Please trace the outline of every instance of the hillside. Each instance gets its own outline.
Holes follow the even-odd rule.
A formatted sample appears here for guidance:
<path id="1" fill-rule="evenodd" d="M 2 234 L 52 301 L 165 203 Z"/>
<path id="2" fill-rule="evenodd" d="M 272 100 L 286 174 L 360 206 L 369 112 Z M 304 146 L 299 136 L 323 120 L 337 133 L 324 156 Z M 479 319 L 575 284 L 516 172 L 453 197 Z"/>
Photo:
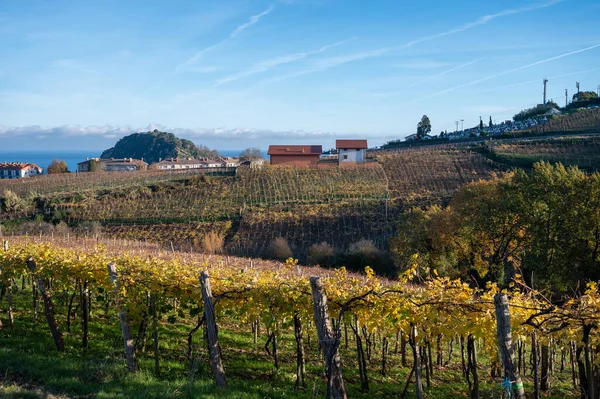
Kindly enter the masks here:
<path id="1" fill-rule="evenodd" d="M 141 133 L 135 133 L 124 137 L 119 140 L 114 147 L 106 150 L 102 153 L 101 158 L 129 158 L 142 159 L 148 163 L 158 162 L 162 159 L 183 157 L 187 158 L 190 157 L 195 158 L 203 156 L 200 151 L 193 142 L 185 139 L 181 139 L 170 133 L 154 130 L 153 132 Z"/>
<path id="2" fill-rule="evenodd" d="M 520 132 L 515 132 L 516 135 L 526 136 L 530 134 L 535 135 L 556 133 L 558 134 L 563 133 L 576 132 L 580 133 L 589 132 L 600 132 L 600 108 L 595 108 L 591 109 L 580 109 L 567 113 L 559 115 L 555 115 L 546 123 L 535 126 L 531 129 Z"/>

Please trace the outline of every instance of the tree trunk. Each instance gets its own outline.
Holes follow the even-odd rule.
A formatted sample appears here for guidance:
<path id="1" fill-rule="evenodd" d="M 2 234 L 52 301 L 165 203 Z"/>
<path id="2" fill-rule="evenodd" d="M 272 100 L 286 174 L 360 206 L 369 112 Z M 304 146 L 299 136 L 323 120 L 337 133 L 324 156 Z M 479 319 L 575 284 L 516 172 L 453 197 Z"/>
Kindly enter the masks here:
<path id="1" fill-rule="evenodd" d="M 539 360 L 538 345 L 536 333 L 534 330 L 532 333 L 532 364 L 534 380 L 534 386 L 533 399 L 540 399 L 539 380 Z"/>
<path id="2" fill-rule="evenodd" d="M 12 279 L 8 279 L 7 295 L 8 307 L 9 326 L 12 328 L 14 327 L 14 323 L 13 304 L 13 299 L 12 295 L 13 289 L 13 281 Z M 18 285 L 17 288 L 18 290 Z"/>
<path id="3" fill-rule="evenodd" d="M 306 386 L 305 377 L 306 375 L 304 353 L 303 342 L 303 336 L 302 325 L 300 317 L 298 313 L 294 313 L 294 331 L 296 342 L 297 366 L 295 390 L 299 390 L 300 384 L 304 389 Z"/>
<path id="4" fill-rule="evenodd" d="M 508 302 L 508 298 L 506 294 L 499 293 L 494 296 L 494 301 L 496 314 L 497 328 L 497 335 L 499 351 L 500 356 L 504 370 L 504 377 L 507 390 L 510 383 L 511 398 L 524 399 L 525 395 L 523 384 L 515 363 L 515 358 L 512 337 L 510 319 L 510 314 Z"/>
<path id="5" fill-rule="evenodd" d="M 461 359 L 461 363 L 463 375 L 464 378 L 468 378 L 468 375 L 467 366 L 465 358 L 465 351 L 464 336 L 460 335 Z"/>
<path id="6" fill-rule="evenodd" d="M 129 371 L 135 371 L 137 368 L 135 348 L 127 318 L 127 313 L 122 299 L 120 293 L 120 284 L 118 277 L 117 267 L 115 263 L 111 262 L 107 266 L 110 279 L 113 288 L 116 304 L 119 311 L 119 316 L 123 339 L 127 364 Z"/>
<path id="7" fill-rule="evenodd" d="M 383 337 L 382 344 L 382 361 L 381 372 L 382 376 L 386 377 L 387 356 L 388 346 L 388 342 L 387 337 Z"/>
<path id="8" fill-rule="evenodd" d="M 419 351 L 419 346 L 417 340 L 417 329 L 415 325 L 411 323 L 410 344 L 412 348 L 413 356 L 413 367 L 415 371 L 415 379 L 416 399 L 423 399 L 423 391 L 422 376 L 421 363 Z"/>
<path id="9" fill-rule="evenodd" d="M 88 281 L 85 279 L 82 288 L 81 298 L 82 322 L 82 347 L 87 350 L 88 346 L 88 333 L 89 315 L 89 311 L 88 307 L 89 303 L 88 298 L 89 296 Z"/>
<path id="10" fill-rule="evenodd" d="M 583 335 L 582 339 L 584 347 L 585 369 L 586 379 L 587 385 L 586 389 L 587 393 L 587 398 L 591 399 L 595 399 L 593 373 L 592 366 L 591 347 L 590 334 L 593 327 L 592 325 L 584 324 L 583 329 Z M 580 378 L 583 383 L 583 379 L 581 376 Z"/>
<path id="11" fill-rule="evenodd" d="M 310 278 L 313 300 L 314 319 L 322 349 L 328 379 L 327 398 L 331 395 L 336 399 L 347 398 L 343 379 L 339 354 L 339 337 L 335 335 L 331 328 L 326 294 L 325 294 L 321 280 L 317 275 Z"/>
<path id="12" fill-rule="evenodd" d="M 541 382 L 540 387 L 541 391 L 547 391 L 549 387 L 549 348 L 548 344 L 541 344 Z"/>
<path id="13" fill-rule="evenodd" d="M 153 346 L 155 369 L 155 375 L 158 376 L 160 375 L 160 363 L 159 340 L 158 315 L 157 302 L 157 294 L 153 293 L 151 296 L 151 306 L 153 325 L 152 324 L 153 332 Z"/>
<path id="14" fill-rule="evenodd" d="M 406 335 L 402 330 L 401 333 L 401 360 L 402 364 L 404 367 L 408 367 L 408 365 L 406 353 L 406 348 L 407 342 Z"/>
<path id="15" fill-rule="evenodd" d="M 36 274 L 36 265 L 34 259 L 30 257 L 27 260 L 27 265 L 32 273 L 32 278 L 37 280 L 37 285 L 43 300 L 46 318 L 57 349 L 61 352 L 65 352 L 65 346 L 63 337 L 58 327 L 58 325 L 55 319 L 54 310 L 54 306 L 50 294 L 46 291 L 43 280 Z"/>
<path id="16" fill-rule="evenodd" d="M 208 271 L 203 271 L 199 279 L 201 283 L 207 334 L 210 354 L 211 364 L 215 381 L 218 388 L 222 389 L 226 387 L 226 377 L 221 358 L 221 349 L 218 340 L 218 330 L 215 319 L 215 312 L 209 276 Z"/>
<path id="17" fill-rule="evenodd" d="M 569 341 L 570 362 L 571 368 L 571 374 L 573 386 L 574 390 L 578 387 L 577 368 L 576 344 L 573 341 Z"/>
<path id="18" fill-rule="evenodd" d="M 474 337 L 470 333 L 467 340 L 468 364 L 468 368 L 473 378 L 473 386 L 470 395 L 471 399 L 479 399 L 479 382 L 477 364 L 477 357 L 475 341 Z"/>
<path id="19" fill-rule="evenodd" d="M 361 385 L 361 392 L 369 392 L 369 385 L 367 371 L 366 361 L 362 343 L 362 339 L 360 335 L 360 329 L 358 325 L 358 317 L 354 314 L 354 319 L 351 327 L 355 336 L 355 339 L 357 351 L 357 360 L 359 368 L 359 374 Z"/>

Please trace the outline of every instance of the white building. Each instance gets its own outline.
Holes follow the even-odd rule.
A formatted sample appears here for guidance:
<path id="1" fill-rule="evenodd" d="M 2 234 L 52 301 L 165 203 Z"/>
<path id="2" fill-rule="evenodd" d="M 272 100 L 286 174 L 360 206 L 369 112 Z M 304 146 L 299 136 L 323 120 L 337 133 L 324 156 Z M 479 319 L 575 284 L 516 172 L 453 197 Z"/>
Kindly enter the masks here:
<path id="1" fill-rule="evenodd" d="M 345 163 L 364 163 L 366 160 L 366 151 L 368 147 L 367 140 L 336 140 L 336 148 L 338 152 L 338 161 L 340 164 Z"/>
<path id="2" fill-rule="evenodd" d="M 5 163 L 0 164 L 0 179 L 15 179 L 36 176 L 43 174 L 43 169 L 38 166 L 34 164 L 22 163 Z"/>
<path id="3" fill-rule="evenodd" d="M 239 166 L 239 160 L 236 158 L 222 158 L 218 160 L 210 160 L 206 158 L 197 159 L 185 158 L 172 158 L 160 161 L 156 165 L 159 170 L 171 170 L 194 169 L 220 168 L 227 167 L 235 167 Z"/>

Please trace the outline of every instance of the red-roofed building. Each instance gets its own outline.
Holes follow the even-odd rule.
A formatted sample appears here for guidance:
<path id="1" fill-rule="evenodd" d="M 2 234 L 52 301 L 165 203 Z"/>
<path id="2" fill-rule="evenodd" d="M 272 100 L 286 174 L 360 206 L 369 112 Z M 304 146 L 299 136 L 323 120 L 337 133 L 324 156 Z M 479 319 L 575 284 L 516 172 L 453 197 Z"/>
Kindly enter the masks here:
<path id="1" fill-rule="evenodd" d="M 314 167 L 318 166 L 319 158 L 322 153 L 322 145 L 270 145 L 268 151 L 271 165 L 278 165 L 302 167 Z"/>
<path id="2" fill-rule="evenodd" d="M 368 147 L 367 140 L 336 140 L 336 148 L 338 152 L 338 163 L 364 163 L 366 159 L 366 151 Z"/>
<path id="3" fill-rule="evenodd" d="M 24 163 L 0 163 L 0 179 L 15 179 L 34 176 L 41 175 L 43 174 L 43 169 L 38 166 L 34 164 Z"/>

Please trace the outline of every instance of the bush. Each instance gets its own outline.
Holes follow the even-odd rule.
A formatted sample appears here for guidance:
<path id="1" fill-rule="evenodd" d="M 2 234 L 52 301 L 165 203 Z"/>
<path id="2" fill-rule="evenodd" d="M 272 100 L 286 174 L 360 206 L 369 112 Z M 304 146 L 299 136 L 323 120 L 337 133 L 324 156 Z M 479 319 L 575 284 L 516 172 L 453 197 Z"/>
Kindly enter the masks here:
<path id="1" fill-rule="evenodd" d="M 326 242 L 323 242 L 319 244 L 314 244 L 309 248 L 307 256 L 307 263 L 311 265 L 319 265 L 323 267 L 329 267 L 333 266 L 335 257 L 335 253 L 333 247 Z"/>
<path id="2" fill-rule="evenodd" d="M 350 245 L 348 252 L 345 258 L 345 264 L 349 269 L 357 271 L 363 271 L 366 266 L 370 266 L 378 275 L 382 275 L 393 276 L 395 271 L 392 259 L 387 252 L 377 248 L 371 240 L 364 239 Z"/>
<path id="3" fill-rule="evenodd" d="M 4 194 L 3 207 L 5 212 L 10 213 L 21 213 L 31 209 L 33 206 L 33 204 L 22 198 L 17 195 L 17 194 L 10 190 L 6 190 Z"/>
<path id="4" fill-rule="evenodd" d="M 270 245 L 268 251 L 268 255 L 270 258 L 283 261 L 289 258 L 293 257 L 293 253 L 286 239 L 282 237 L 278 237 L 273 240 Z"/>
<path id="5" fill-rule="evenodd" d="M 17 235 L 49 235 L 53 234 L 55 230 L 55 226 L 53 224 L 44 222 L 26 222 L 16 226 L 12 230 L 11 228 L 11 233 Z"/>
<path id="6" fill-rule="evenodd" d="M 71 234 L 71 230 L 69 227 L 66 223 L 61 221 L 61 222 L 56 225 L 55 230 L 54 229 L 55 235 L 62 236 L 67 236 Z"/>
<path id="7" fill-rule="evenodd" d="M 73 229 L 73 231 L 76 235 L 92 237 L 99 236 L 102 234 L 102 225 L 96 221 L 86 222 L 80 224 Z"/>
<path id="8" fill-rule="evenodd" d="M 224 236 L 216 231 L 211 231 L 203 237 L 202 242 L 202 248 L 205 253 L 212 254 L 222 254 L 224 246 Z"/>

